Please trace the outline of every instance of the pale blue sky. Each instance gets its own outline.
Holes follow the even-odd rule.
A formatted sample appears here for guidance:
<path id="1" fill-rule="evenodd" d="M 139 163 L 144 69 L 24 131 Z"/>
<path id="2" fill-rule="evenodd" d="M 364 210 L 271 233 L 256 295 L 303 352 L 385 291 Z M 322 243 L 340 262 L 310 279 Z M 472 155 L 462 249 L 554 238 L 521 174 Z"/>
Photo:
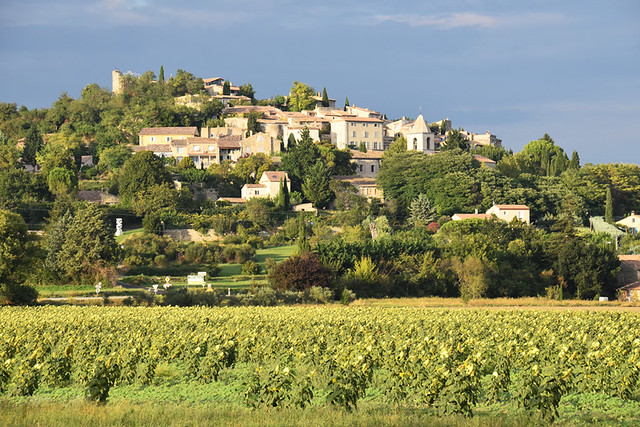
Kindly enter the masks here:
<path id="1" fill-rule="evenodd" d="M 30 108 L 50 106 L 63 91 L 76 98 L 84 86 L 93 82 L 110 88 L 112 69 L 157 72 L 162 64 L 167 76 L 181 68 L 204 78 L 222 76 L 238 84 L 252 82 L 259 98 L 288 93 L 293 80 L 303 81 L 320 91 L 324 85 L 340 106 L 348 95 L 350 103 L 384 112 L 390 118 L 419 115 L 420 107 L 428 122 L 449 117 L 455 125 L 477 133 L 490 130 L 503 140 L 504 145 L 517 151 L 527 142 L 548 133 L 569 153 L 577 149 L 583 162 L 640 162 L 640 0 L 570 1 L 412 1 L 394 2 L 374 0 L 337 1 L 281 0 L 188 1 L 124 0 L 0 0 L 0 102 L 15 102 Z"/>

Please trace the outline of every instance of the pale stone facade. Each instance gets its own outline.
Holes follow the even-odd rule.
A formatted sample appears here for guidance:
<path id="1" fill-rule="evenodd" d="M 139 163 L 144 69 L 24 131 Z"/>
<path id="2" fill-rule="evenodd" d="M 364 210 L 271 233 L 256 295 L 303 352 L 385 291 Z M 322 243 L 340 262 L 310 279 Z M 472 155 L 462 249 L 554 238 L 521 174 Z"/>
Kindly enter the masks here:
<path id="1" fill-rule="evenodd" d="M 278 194 L 280 190 L 280 181 L 284 182 L 290 192 L 291 186 L 290 181 L 286 172 L 280 171 L 267 171 L 262 174 L 258 184 L 245 184 L 241 190 L 241 198 L 248 200 L 257 197 L 274 199 Z"/>
<path id="2" fill-rule="evenodd" d="M 185 139 L 191 137 L 195 137 L 199 136 L 198 127 L 155 127 L 153 128 L 142 128 L 139 134 L 139 145 L 144 146 L 152 144 L 160 144 L 171 143 L 172 140 L 176 140 Z"/>
<path id="3" fill-rule="evenodd" d="M 374 118 L 346 117 L 334 119 L 331 123 L 331 141 L 337 148 L 342 149 L 350 147 L 358 147 L 362 141 L 368 150 L 383 150 L 384 147 L 383 142 L 384 132 L 382 120 Z"/>
<path id="4" fill-rule="evenodd" d="M 630 231 L 636 235 L 640 230 L 640 215 L 635 214 L 635 212 L 631 212 L 631 215 L 615 223 L 625 227 Z"/>
<path id="5" fill-rule="evenodd" d="M 365 153 L 357 150 L 351 150 L 352 160 L 356 167 L 355 172 L 357 176 L 365 178 L 375 178 L 379 171 L 383 153 L 383 151 L 369 151 Z"/>
<path id="6" fill-rule="evenodd" d="M 419 151 L 425 153 L 435 153 L 436 149 L 435 138 L 435 134 L 428 127 L 421 113 L 411 126 L 405 135 L 407 142 L 407 151 Z"/>
<path id="7" fill-rule="evenodd" d="M 514 218 L 518 218 L 519 220 L 527 223 L 528 225 L 530 222 L 530 209 L 525 205 L 494 205 L 485 213 L 489 214 L 494 215 L 499 219 L 504 221 L 509 222 Z"/>

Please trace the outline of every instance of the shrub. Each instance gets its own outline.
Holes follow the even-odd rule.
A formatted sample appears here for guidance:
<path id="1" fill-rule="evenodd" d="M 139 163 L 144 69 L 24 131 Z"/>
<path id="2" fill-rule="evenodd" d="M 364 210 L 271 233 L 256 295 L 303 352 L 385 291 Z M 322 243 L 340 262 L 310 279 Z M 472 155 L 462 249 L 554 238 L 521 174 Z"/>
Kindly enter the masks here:
<path id="1" fill-rule="evenodd" d="M 254 294 L 247 294 L 243 299 L 243 304 L 247 305 L 260 306 L 272 306 L 276 305 L 277 299 L 276 295 L 276 291 L 272 288 L 268 286 L 260 286 Z"/>
<path id="2" fill-rule="evenodd" d="M 37 301 L 38 293 L 36 289 L 30 286 L 21 284 L 13 284 L 5 283 L 0 285 L 0 306 L 5 305 L 24 305 L 33 304 Z"/>
<path id="3" fill-rule="evenodd" d="M 348 305 L 353 302 L 356 298 L 356 294 L 348 289 L 344 288 L 341 294 L 340 299 L 341 304 L 346 305 Z"/>
<path id="4" fill-rule="evenodd" d="M 333 281 L 333 277 L 331 269 L 322 264 L 316 254 L 308 252 L 301 255 L 291 257 L 276 266 L 269 275 L 269 282 L 277 289 L 282 291 L 291 290 L 304 290 L 309 289 L 314 286 L 319 286 L 332 287 Z"/>
<path id="5" fill-rule="evenodd" d="M 162 235 L 163 230 L 162 229 L 162 225 L 159 213 L 150 213 L 144 216 L 142 223 L 145 233 L 149 234 Z"/>
<path id="6" fill-rule="evenodd" d="M 162 267 L 166 267 L 168 264 L 167 256 L 165 255 L 158 255 L 154 258 L 154 262 L 157 266 Z"/>
<path id="7" fill-rule="evenodd" d="M 254 275 L 259 274 L 261 269 L 259 265 L 255 261 L 251 260 L 248 260 L 242 264 L 241 273 L 244 275 Z"/>
<path id="8" fill-rule="evenodd" d="M 255 254 L 255 249 L 247 244 L 243 244 L 239 245 L 229 245 L 224 248 L 222 252 L 222 258 L 228 263 L 236 263 L 241 264 L 252 258 Z"/>
<path id="9" fill-rule="evenodd" d="M 317 286 L 314 286 L 309 289 L 309 300 L 316 303 L 325 304 L 333 299 L 333 291 L 329 288 Z"/>
<path id="10" fill-rule="evenodd" d="M 268 274 L 272 272 L 276 265 L 276 262 L 274 258 L 270 257 L 267 257 L 265 260 L 265 268 Z"/>

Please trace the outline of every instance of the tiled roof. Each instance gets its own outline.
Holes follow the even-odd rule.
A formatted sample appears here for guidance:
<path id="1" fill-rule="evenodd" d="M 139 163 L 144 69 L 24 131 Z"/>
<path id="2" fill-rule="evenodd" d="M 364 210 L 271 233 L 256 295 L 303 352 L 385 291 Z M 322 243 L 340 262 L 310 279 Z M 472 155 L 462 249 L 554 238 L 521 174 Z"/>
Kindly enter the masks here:
<path id="1" fill-rule="evenodd" d="M 625 285 L 619 288 L 621 290 L 631 290 L 640 289 L 640 282 L 636 282 Z"/>
<path id="2" fill-rule="evenodd" d="M 384 152 L 385 151 L 375 150 L 371 151 L 363 152 L 356 150 L 350 150 L 353 159 L 361 159 L 378 160 L 382 159 Z"/>
<path id="3" fill-rule="evenodd" d="M 265 177 L 271 182 L 278 182 L 282 179 L 283 180 L 288 180 L 288 177 L 286 172 L 282 171 L 265 171 L 267 172 L 263 172 L 263 177 Z"/>
<path id="4" fill-rule="evenodd" d="M 246 184 L 244 185 L 248 188 L 266 188 L 266 186 L 262 184 Z"/>
<path id="5" fill-rule="evenodd" d="M 491 219 L 493 215 L 487 214 L 471 214 L 457 213 L 452 216 L 457 216 L 460 220 L 477 218 L 480 219 Z"/>
<path id="6" fill-rule="evenodd" d="M 180 135 L 197 136 L 199 133 L 197 127 L 153 127 L 149 128 L 144 128 L 140 131 L 139 135 Z"/>
<path id="7" fill-rule="evenodd" d="M 137 146 L 133 146 L 131 147 L 133 152 L 147 151 L 158 152 L 171 152 L 171 145 L 169 144 L 149 144 L 151 145 Z"/>
<path id="8" fill-rule="evenodd" d="M 217 144 L 219 149 L 233 150 L 234 149 L 241 149 L 241 145 L 239 141 L 235 141 L 231 140 L 227 141 L 228 140 L 220 140 Z"/>
<path id="9" fill-rule="evenodd" d="M 350 176 L 333 176 L 333 179 L 340 181 L 344 181 L 349 182 L 354 185 L 361 186 L 376 186 L 376 180 L 373 178 L 365 178 L 357 176 Z"/>
<path id="10" fill-rule="evenodd" d="M 190 137 L 186 138 L 187 143 L 208 143 L 213 144 L 217 142 L 218 138 L 197 137 Z"/>
<path id="11" fill-rule="evenodd" d="M 480 155 L 474 154 L 473 157 L 474 158 L 477 160 L 482 163 L 490 163 L 494 164 L 497 163 L 493 160 L 486 157 Z"/>
<path id="12" fill-rule="evenodd" d="M 220 201 L 226 201 L 232 203 L 245 203 L 247 199 L 235 197 L 221 197 L 217 199 Z"/>
<path id="13" fill-rule="evenodd" d="M 342 118 L 337 118 L 333 120 L 336 121 L 357 122 L 365 122 L 380 123 L 384 122 L 380 119 L 368 117 L 340 117 Z"/>
<path id="14" fill-rule="evenodd" d="M 495 206 L 502 210 L 529 210 L 529 208 L 525 205 L 493 205 Z"/>

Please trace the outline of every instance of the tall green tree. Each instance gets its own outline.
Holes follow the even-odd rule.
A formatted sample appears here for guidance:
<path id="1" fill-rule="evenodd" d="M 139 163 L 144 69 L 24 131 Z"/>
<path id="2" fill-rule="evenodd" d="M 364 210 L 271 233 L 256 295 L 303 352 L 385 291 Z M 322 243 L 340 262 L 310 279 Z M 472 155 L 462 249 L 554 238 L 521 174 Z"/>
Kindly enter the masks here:
<path id="1" fill-rule="evenodd" d="M 453 129 L 447 136 L 445 140 L 445 144 L 441 146 L 441 150 L 447 150 L 460 149 L 465 151 L 469 151 L 470 146 L 467 140 L 465 139 L 463 134 L 458 130 Z"/>
<path id="2" fill-rule="evenodd" d="M 346 108 L 349 106 L 350 106 L 349 100 L 347 96 L 345 99 L 344 111 L 345 110 L 346 112 Z"/>
<path id="3" fill-rule="evenodd" d="M 125 162 L 120 171 L 118 181 L 119 195 L 124 203 L 129 204 L 138 193 L 144 191 L 153 185 L 167 183 L 171 184 L 172 182 L 170 175 L 165 169 L 163 160 L 150 151 L 143 151 L 135 154 Z"/>
<path id="4" fill-rule="evenodd" d="M 10 170 L 18 168 L 19 164 L 18 165 L 19 154 L 15 142 L 7 137 L 4 133 L 0 131 L 0 170 Z"/>
<path id="5" fill-rule="evenodd" d="M 113 271 L 113 266 L 117 260 L 118 248 L 114 238 L 114 227 L 107 224 L 105 215 L 96 205 L 90 205 L 77 211 L 68 225 L 56 230 L 64 232 L 64 236 L 50 236 L 55 239 L 62 242 L 58 253 L 54 256 L 57 260 L 56 270 L 63 276 L 76 283 L 82 283 L 88 281 L 93 281 L 101 276 L 107 270 Z"/>
<path id="6" fill-rule="evenodd" d="M 77 175 L 73 172 L 64 168 L 55 168 L 50 171 L 47 177 L 48 186 L 51 193 L 57 196 L 62 196 L 75 194 L 78 189 L 78 184 Z"/>
<path id="7" fill-rule="evenodd" d="M 606 190 L 605 211 L 605 221 L 608 223 L 613 224 L 614 221 L 613 216 L 614 209 L 613 206 L 613 199 L 611 189 L 608 185 Z"/>
<path id="8" fill-rule="evenodd" d="M 431 222 L 436 220 L 437 216 L 436 209 L 431 204 L 426 195 L 421 193 L 411 202 L 409 222 L 415 226 L 425 226 Z"/>
<path id="9" fill-rule="evenodd" d="M 163 65 L 161 65 L 158 78 L 159 83 L 164 84 L 165 82 L 165 78 Z"/>
<path id="10" fill-rule="evenodd" d="M 223 90 L 222 94 L 225 95 L 230 95 L 230 88 L 231 86 L 229 81 L 227 80 L 225 80 L 223 84 Z"/>
<path id="11" fill-rule="evenodd" d="M 312 110 L 315 106 L 315 92 L 313 88 L 301 82 L 295 81 L 294 80 L 290 93 L 288 101 L 288 109 L 291 111 L 295 111 Z"/>
<path id="12" fill-rule="evenodd" d="M 238 93 L 241 96 L 245 96 L 249 98 L 253 102 L 251 103 L 255 102 L 255 91 L 252 86 L 251 83 L 247 83 L 240 86 Z"/>
<path id="13" fill-rule="evenodd" d="M 327 94 L 326 87 L 323 88 L 322 97 L 322 106 L 325 107 L 329 107 L 330 105 L 329 99 Z"/>
<path id="14" fill-rule="evenodd" d="M 253 134 L 258 133 L 262 131 L 261 125 L 258 121 L 259 117 L 258 113 L 254 112 L 251 112 L 247 114 L 247 129 L 246 136 L 247 138 L 251 136 Z"/>
<path id="15" fill-rule="evenodd" d="M 308 128 L 302 129 L 300 140 L 294 147 L 290 147 L 288 151 L 282 154 L 282 163 L 281 168 L 288 172 L 291 181 L 292 191 L 300 191 L 302 182 L 308 171 L 315 163 L 319 154 L 319 150 L 312 140 Z"/>
<path id="16" fill-rule="evenodd" d="M 42 136 L 39 131 L 37 124 L 33 124 L 30 128 L 25 137 L 24 148 L 23 147 L 22 159 L 23 163 L 28 165 L 35 166 L 36 164 L 36 156 L 43 146 L 44 145 Z"/>
<path id="17" fill-rule="evenodd" d="M 313 207 L 318 208 L 323 208 L 327 206 L 331 200 L 332 194 L 330 187 L 331 178 L 329 172 L 324 163 L 319 159 L 307 172 L 302 185 L 302 189 L 305 196 L 308 200 L 312 202 Z"/>
<path id="18" fill-rule="evenodd" d="M 33 266 L 35 255 L 35 247 L 31 238 L 27 232 L 27 226 L 23 218 L 18 214 L 5 210 L 0 210 L 0 305 L 6 305 L 27 304 L 35 302 L 38 293 L 34 289 L 22 284 L 23 281 Z"/>
<path id="19" fill-rule="evenodd" d="M 577 151 L 575 149 L 572 153 L 571 159 L 569 164 L 569 168 L 574 169 L 579 169 L 580 167 L 580 159 Z"/>

